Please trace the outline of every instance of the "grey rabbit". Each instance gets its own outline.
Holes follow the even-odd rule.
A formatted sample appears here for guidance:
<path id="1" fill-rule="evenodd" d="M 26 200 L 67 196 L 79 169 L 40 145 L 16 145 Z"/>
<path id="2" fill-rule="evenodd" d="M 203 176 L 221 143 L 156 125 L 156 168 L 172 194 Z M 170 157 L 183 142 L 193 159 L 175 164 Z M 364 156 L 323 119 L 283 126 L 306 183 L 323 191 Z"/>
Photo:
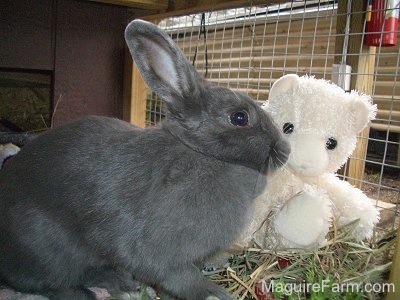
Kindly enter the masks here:
<path id="1" fill-rule="evenodd" d="M 51 299 L 95 299 L 88 287 L 105 287 L 112 295 L 133 289 L 133 278 L 156 288 L 163 299 L 232 299 L 225 290 L 204 277 L 199 267 L 206 259 L 229 246 L 239 235 L 247 219 L 254 199 L 265 188 L 267 171 L 278 168 L 286 161 L 290 150 L 271 118 L 257 104 L 244 94 L 211 84 L 201 77 L 168 35 L 156 26 L 142 20 L 134 20 L 126 27 L 125 38 L 131 53 L 146 83 L 166 102 L 167 119 L 158 127 L 143 129 L 137 128 L 126 122 L 108 117 L 91 116 L 48 130 L 30 141 L 0 173 L 0 280 L 17 290 L 45 295 Z"/>

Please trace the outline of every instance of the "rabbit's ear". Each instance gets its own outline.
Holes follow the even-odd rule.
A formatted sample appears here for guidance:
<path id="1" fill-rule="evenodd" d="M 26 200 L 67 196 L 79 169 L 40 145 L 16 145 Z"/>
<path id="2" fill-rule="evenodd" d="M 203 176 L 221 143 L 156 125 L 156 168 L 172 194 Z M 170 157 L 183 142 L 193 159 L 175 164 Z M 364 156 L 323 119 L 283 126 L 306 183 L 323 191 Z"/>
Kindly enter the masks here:
<path id="1" fill-rule="evenodd" d="M 270 90 L 269 97 L 269 99 L 271 99 L 277 95 L 281 94 L 298 86 L 300 79 L 299 81 L 299 76 L 295 74 L 289 74 L 283 76 L 276 81 L 274 83 Z"/>
<path id="2" fill-rule="evenodd" d="M 133 20 L 127 27 L 125 31 L 125 38 L 131 54 L 137 65 L 146 84 L 156 93 L 167 102 L 171 103 L 180 98 L 188 98 L 189 94 L 194 94 L 203 80 L 194 68 L 188 61 L 182 52 L 179 48 L 166 33 L 153 24 L 142 20 Z"/>

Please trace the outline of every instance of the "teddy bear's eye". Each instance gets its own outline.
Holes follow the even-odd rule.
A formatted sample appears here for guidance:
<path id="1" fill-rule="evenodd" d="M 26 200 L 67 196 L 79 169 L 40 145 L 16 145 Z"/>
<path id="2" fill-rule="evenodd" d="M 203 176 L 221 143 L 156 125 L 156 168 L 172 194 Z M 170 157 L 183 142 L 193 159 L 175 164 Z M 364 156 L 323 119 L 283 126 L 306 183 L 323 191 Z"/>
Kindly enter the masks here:
<path id="1" fill-rule="evenodd" d="M 337 140 L 333 138 L 329 138 L 326 143 L 326 148 L 329 150 L 334 150 L 336 148 L 337 144 Z"/>
<path id="2" fill-rule="evenodd" d="M 249 117 L 247 112 L 245 111 L 239 111 L 231 114 L 230 119 L 231 124 L 235 126 L 239 126 L 242 127 L 248 125 L 248 123 Z"/>
<path id="3" fill-rule="evenodd" d="M 291 134 L 294 130 L 294 125 L 291 123 L 288 122 L 284 124 L 283 127 L 283 132 L 286 134 Z"/>

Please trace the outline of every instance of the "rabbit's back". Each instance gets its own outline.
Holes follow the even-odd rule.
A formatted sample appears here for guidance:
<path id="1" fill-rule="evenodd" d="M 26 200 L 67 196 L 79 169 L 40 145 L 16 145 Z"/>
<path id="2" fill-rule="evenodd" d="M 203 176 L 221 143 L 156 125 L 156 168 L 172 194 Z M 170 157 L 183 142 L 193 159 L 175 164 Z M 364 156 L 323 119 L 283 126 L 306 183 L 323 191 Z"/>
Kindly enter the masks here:
<path id="1" fill-rule="evenodd" d="M 142 130 L 116 119 L 101 117 L 87 117 L 82 119 L 49 131 L 25 146 L 19 154 L 12 161 L 12 167 L 3 169 L 0 175 L 1 194 L 2 201 L 0 205 L 16 205 L 20 203 L 31 203 L 42 206 L 48 209 L 74 209 L 79 207 L 83 208 L 90 203 L 90 199 L 96 198 L 97 193 L 105 193 L 115 185 L 114 181 L 122 180 L 117 175 L 124 176 L 129 170 L 127 158 L 136 163 L 135 149 L 129 149 L 139 137 Z"/>
<path id="2" fill-rule="evenodd" d="M 89 117 L 71 124 L 54 129 L 28 144 L 12 162 L 12 168 L 5 168 L 0 175 L 0 206 L 3 216 L 0 222 L 0 258 L 0 277 L 7 275 L 6 279 L 21 289 L 30 289 L 30 279 L 35 290 L 39 282 L 46 289 L 49 284 L 57 286 L 79 285 L 84 270 L 112 263 L 123 266 L 130 266 L 132 272 L 147 282 L 154 280 L 143 275 L 157 273 L 157 269 L 163 269 L 167 263 L 173 265 L 180 261 L 199 261 L 228 245 L 237 234 L 244 221 L 243 215 L 255 193 L 255 185 L 259 175 L 257 171 L 217 160 L 191 150 L 179 142 L 163 128 L 142 130 L 113 119 L 98 117 Z M 144 273 L 143 268 L 156 269 Z M 214 228 L 224 228 L 223 232 Z"/>

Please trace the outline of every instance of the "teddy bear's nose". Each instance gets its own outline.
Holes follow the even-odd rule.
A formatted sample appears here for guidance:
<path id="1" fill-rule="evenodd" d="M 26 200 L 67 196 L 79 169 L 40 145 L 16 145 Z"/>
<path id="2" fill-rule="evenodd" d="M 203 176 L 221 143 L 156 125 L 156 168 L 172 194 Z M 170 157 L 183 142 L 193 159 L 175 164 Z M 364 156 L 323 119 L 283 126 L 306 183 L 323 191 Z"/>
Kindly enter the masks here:
<path id="1" fill-rule="evenodd" d="M 329 158 L 327 152 L 325 142 L 325 138 L 311 134 L 299 134 L 291 139 L 291 143 L 296 150 L 292 152 L 289 158 L 288 166 L 293 170 L 291 171 L 301 174 L 305 176 L 316 176 L 323 173 L 326 169 L 329 162 Z"/>

